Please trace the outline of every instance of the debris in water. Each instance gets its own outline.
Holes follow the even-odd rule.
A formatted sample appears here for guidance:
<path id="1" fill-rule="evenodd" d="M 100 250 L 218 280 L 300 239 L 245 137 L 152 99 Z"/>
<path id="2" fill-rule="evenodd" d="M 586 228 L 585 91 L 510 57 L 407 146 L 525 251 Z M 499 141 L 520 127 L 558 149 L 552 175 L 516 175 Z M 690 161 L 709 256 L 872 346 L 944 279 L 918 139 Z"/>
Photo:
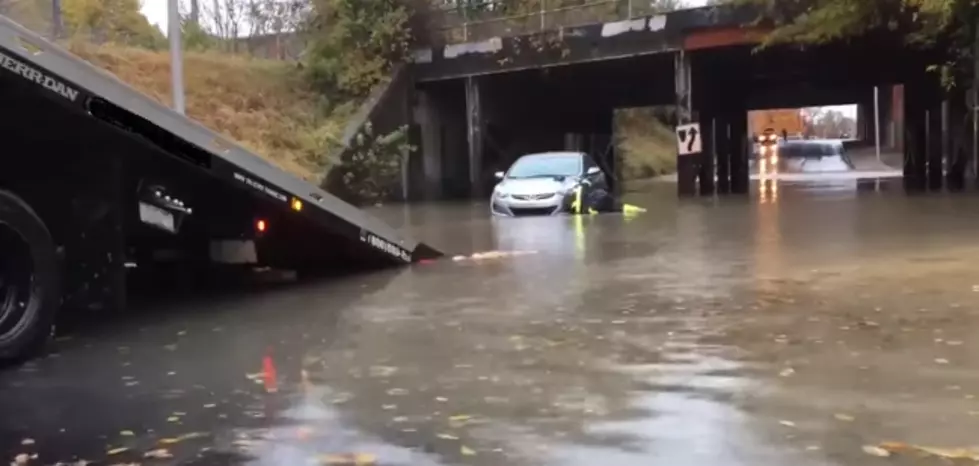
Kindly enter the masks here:
<path id="1" fill-rule="evenodd" d="M 353 454 L 336 454 L 322 455 L 318 458 L 318 462 L 323 465 L 334 466 L 372 466 L 376 464 L 376 458 L 374 455 L 366 453 L 357 453 Z"/>
<path id="2" fill-rule="evenodd" d="M 917 452 L 952 460 L 965 459 L 975 461 L 979 461 L 979 447 L 953 448 L 941 448 L 924 446 L 912 445 L 901 442 L 882 442 L 878 448 L 888 453 Z"/>
<path id="3" fill-rule="evenodd" d="M 120 435 L 126 437 L 130 437 L 135 435 L 133 431 L 129 430 L 124 430 L 120 432 Z"/>
<path id="4" fill-rule="evenodd" d="M 784 377 L 788 377 L 794 374 L 795 372 L 793 368 L 789 367 L 779 372 L 779 376 Z"/>
<path id="5" fill-rule="evenodd" d="M 129 450 L 129 448 L 125 447 L 121 447 L 117 448 L 111 449 L 107 451 L 107 455 L 115 455 Z"/>
<path id="6" fill-rule="evenodd" d="M 395 367 L 387 366 L 371 366 L 369 369 L 370 376 L 375 377 L 387 377 L 395 374 L 399 370 Z"/>
<path id="7" fill-rule="evenodd" d="M 157 449 L 148 451 L 144 454 L 144 457 L 149 458 L 164 459 L 173 458 L 173 455 L 167 449 L 161 448 Z"/>
<path id="8" fill-rule="evenodd" d="M 21 444 L 26 446 L 29 445 L 33 445 L 36 443 L 34 439 L 28 438 L 24 438 L 21 442 Z"/>
<path id="9" fill-rule="evenodd" d="M 780 424 L 787 427 L 795 427 L 796 425 L 794 422 L 786 420 L 782 420 L 778 422 Z"/>
<path id="10" fill-rule="evenodd" d="M 14 458 L 13 464 L 16 465 L 26 465 L 29 461 L 30 458 L 28 454 L 24 453 L 23 453 L 16 455 Z"/>
<path id="11" fill-rule="evenodd" d="M 460 453 L 465 456 L 475 456 L 476 452 L 470 448 L 464 445 L 463 444 L 460 448 Z"/>
<path id="12" fill-rule="evenodd" d="M 838 413 L 833 416 L 838 420 L 846 422 L 851 422 L 855 420 L 855 417 L 852 416 L 847 414 L 842 413 Z"/>
<path id="13" fill-rule="evenodd" d="M 532 254 L 536 254 L 538 251 L 521 251 L 494 251 L 478 252 L 467 256 L 465 255 L 457 255 L 452 258 L 453 261 L 479 260 L 498 259 Z"/>
<path id="14" fill-rule="evenodd" d="M 459 440 L 459 437 L 450 434 L 440 433 L 436 435 L 437 437 L 438 438 L 446 440 Z"/>
<path id="15" fill-rule="evenodd" d="M 889 451 L 879 447 L 871 445 L 865 445 L 861 448 L 865 453 L 873 456 L 882 457 L 889 457 L 890 453 Z"/>
<path id="16" fill-rule="evenodd" d="M 938 364 L 943 365 L 949 364 L 949 360 L 944 358 L 937 358 L 933 361 Z"/>
<path id="17" fill-rule="evenodd" d="M 158 443 L 165 445 L 175 444 L 184 441 L 197 438 L 202 438 L 208 436 L 208 434 L 203 432 L 191 432 L 176 437 L 160 439 Z"/>

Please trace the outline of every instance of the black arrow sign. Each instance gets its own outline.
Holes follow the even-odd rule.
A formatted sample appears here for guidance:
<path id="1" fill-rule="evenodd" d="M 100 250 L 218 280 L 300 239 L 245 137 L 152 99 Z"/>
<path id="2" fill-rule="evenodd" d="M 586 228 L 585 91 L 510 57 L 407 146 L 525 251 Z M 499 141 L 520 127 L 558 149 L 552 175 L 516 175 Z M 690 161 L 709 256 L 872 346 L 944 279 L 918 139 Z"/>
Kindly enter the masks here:
<path id="1" fill-rule="evenodd" d="M 698 135 L 699 133 L 696 127 L 692 127 L 688 129 L 679 130 L 677 134 L 679 139 L 680 144 L 686 144 L 687 152 L 692 152 L 695 144 L 696 144 Z"/>
<path id="2" fill-rule="evenodd" d="M 698 132 L 696 128 L 691 128 L 687 131 L 689 135 L 689 139 L 687 142 L 687 148 L 688 152 L 692 151 L 698 135 Z"/>

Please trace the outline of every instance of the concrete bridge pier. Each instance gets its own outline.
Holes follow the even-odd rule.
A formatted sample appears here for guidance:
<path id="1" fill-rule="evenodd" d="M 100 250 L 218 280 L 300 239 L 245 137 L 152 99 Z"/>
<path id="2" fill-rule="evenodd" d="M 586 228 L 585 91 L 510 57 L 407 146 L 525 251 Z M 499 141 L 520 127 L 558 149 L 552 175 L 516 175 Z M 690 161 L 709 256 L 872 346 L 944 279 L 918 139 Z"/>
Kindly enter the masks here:
<path id="1" fill-rule="evenodd" d="M 485 128 L 482 107 L 482 95 L 479 77 L 470 76 L 465 79 L 465 91 L 466 113 L 468 177 L 470 189 L 470 195 L 475 198 L 481 196 L 485 190 L 483 183 L 484 179 L 483 168 L 483 153 L 484 145 L 483 136 Z"/>
<path id="2" fill-rule="evenodd" d="M 910 192 L 924 191 L 927 186 L 926 182 L 927 164 L 926 160 L 927 148 L 926 114 L 928 97 L 924 95 L 925 90 L 921 80 L 905 83 L 904 104 L 904 118 L 905 134 L 903 175 L 905 189 Z"/>
<path id="3" fill-rule="evenodd" d="M 909 192 L 940 191 L 947 187 L 954 190 L 964 187 L 968 156 L 971 139 L 968 135 L 964 97 L 960 92 L 949 93 L 942 89 L 937 77 L 930 75 L 918 75 L 904 85 L 904 124 L 905 128 L 904 161 L 904 186 Z"/>
<path id="4" fill-rule="evenodd" d="M 678 191 L 681 196 L 712 196 L 716 194 L 747 194 L 749 190 L 746 89 L 744 82 L 728 63 L 717 60 L 718 56 L 702 51 L 688 51 L 676 54 L 675 69 L 678 116 L 681 122 L 699 122 L 702 135 L 702 153 L 694 156 L 678 156 Z M 724 80 L 717 80 L 716 76 L 726 69 Z"/>
<path id="5" fill-rule="evenodd" d="M 676 100 L 676 126 L 694 122 L 693 95 L 692 82 L 693 69 L 691 55 L 682 50 L 674 55 L 674 88 Z M 678 195 L 682 197 L 697 195 L 698 189 L 698 181 L 700 181 L 701 167 L 706 160 L 711 160 L 712 156 L 705 151 L 699 155 L 681 155 L 678 149 L 677 154 L 677 165 Z"/>

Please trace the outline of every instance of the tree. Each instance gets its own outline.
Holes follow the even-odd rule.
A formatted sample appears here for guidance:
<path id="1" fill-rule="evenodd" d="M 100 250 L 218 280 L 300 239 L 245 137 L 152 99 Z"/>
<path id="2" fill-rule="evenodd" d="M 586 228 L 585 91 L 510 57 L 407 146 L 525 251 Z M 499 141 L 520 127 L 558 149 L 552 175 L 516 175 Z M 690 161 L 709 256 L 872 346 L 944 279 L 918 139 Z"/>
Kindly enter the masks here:
<path id="1" fill-rule="evenodd" d="M 932 47 L 946 52 L 946 56 L 937 56 L 931 67 L 942 71 L 947 84 L 970 73 L 963 66 L 971 64 L 971 47 L 979 10 L 973 0 L 734 0 L 738 3 L 753 5 L 761 8 L 764 20 L 772 23 L 774 30 L 766 36 L 761 48 L 780 43 L 819 44 L 851 39 L 874 34 L 890 34 L 904 40 L 907 45 L 914 47 Z"/>
<path id="2" fill-rule="evenodd" d="M 84 36 L 98 43 L 111 42 L 154 49 L 165 45 L 165 40 L 161 32 L 151 24 L 140 12 L 140 4 L 138 0 L 63 0 L 62 7 L 66 30 L 71 36 Z"/>
<path id="3" fill-rule="evenodd" d="M 314 0 L 311 13 L 306 25 L 310 43 L 307 53 L 306 69 L 313 85 L 336 97 L 364 97 L 376 86 L 389 77 L 394 65 L 406 59 L 412 32 L 408 26 L 409 13 L 402 0 Z"/>

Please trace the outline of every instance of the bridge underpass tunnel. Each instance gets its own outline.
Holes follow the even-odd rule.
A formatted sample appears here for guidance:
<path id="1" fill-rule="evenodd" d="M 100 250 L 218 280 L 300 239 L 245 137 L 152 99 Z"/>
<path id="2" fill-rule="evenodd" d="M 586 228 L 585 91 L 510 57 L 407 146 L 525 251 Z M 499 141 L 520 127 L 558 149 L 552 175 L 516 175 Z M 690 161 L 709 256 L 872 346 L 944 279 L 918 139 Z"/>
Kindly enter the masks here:
<path id="1" fill-rule="evenodd" d="M 712 195 L 716 193 L 747 193 L 749 189 L 751 144 L 747 112 L 752 110 L 856 104 L 858 123 L 853 137 L 859 141 L 851 144 L 873 144 L 878 126 L 882 146 L 903 152 L 903 171 L 906 187 L 911 190 L 954 188 L 963 186 L 968 144 L 951 144 L 952 140 L 967 141 L 964 131 L 964 99 L 940 92 L 936 76 L 927 74 L 924 58 L 895 44 L 885 42 L 822 46 L 808 49 L 776 48 L 756 52 L 752 46 L 699 47 L 697 43 L 675 56 L 676 95 L 681 121 L 698 122 L 701 126 L 703 150 L 700 154 L 678 157 L 678 192 L 682 195 Z M 873 113 L 876 86 L 879 124 L 874 126 Z"/>
<path id="2" fill-rule="evenodd" d="M 413 120 L 418 126 L 420 135 L 417 153 L 421 154 L 427 198 L 440 198 L 488 195 L 492 190 L 495 172 L 506 170 L 512 162 L 524 154 L 547 151 L 576 150 L 589 153 L 603 169 L 614 188 L 618 179 L 613 134 L 613 117 L 615 108 L 651 105 L 673 104 L 672 67 L 669 56 L 657 55 L 485 75 L 418 84 Z"/>

